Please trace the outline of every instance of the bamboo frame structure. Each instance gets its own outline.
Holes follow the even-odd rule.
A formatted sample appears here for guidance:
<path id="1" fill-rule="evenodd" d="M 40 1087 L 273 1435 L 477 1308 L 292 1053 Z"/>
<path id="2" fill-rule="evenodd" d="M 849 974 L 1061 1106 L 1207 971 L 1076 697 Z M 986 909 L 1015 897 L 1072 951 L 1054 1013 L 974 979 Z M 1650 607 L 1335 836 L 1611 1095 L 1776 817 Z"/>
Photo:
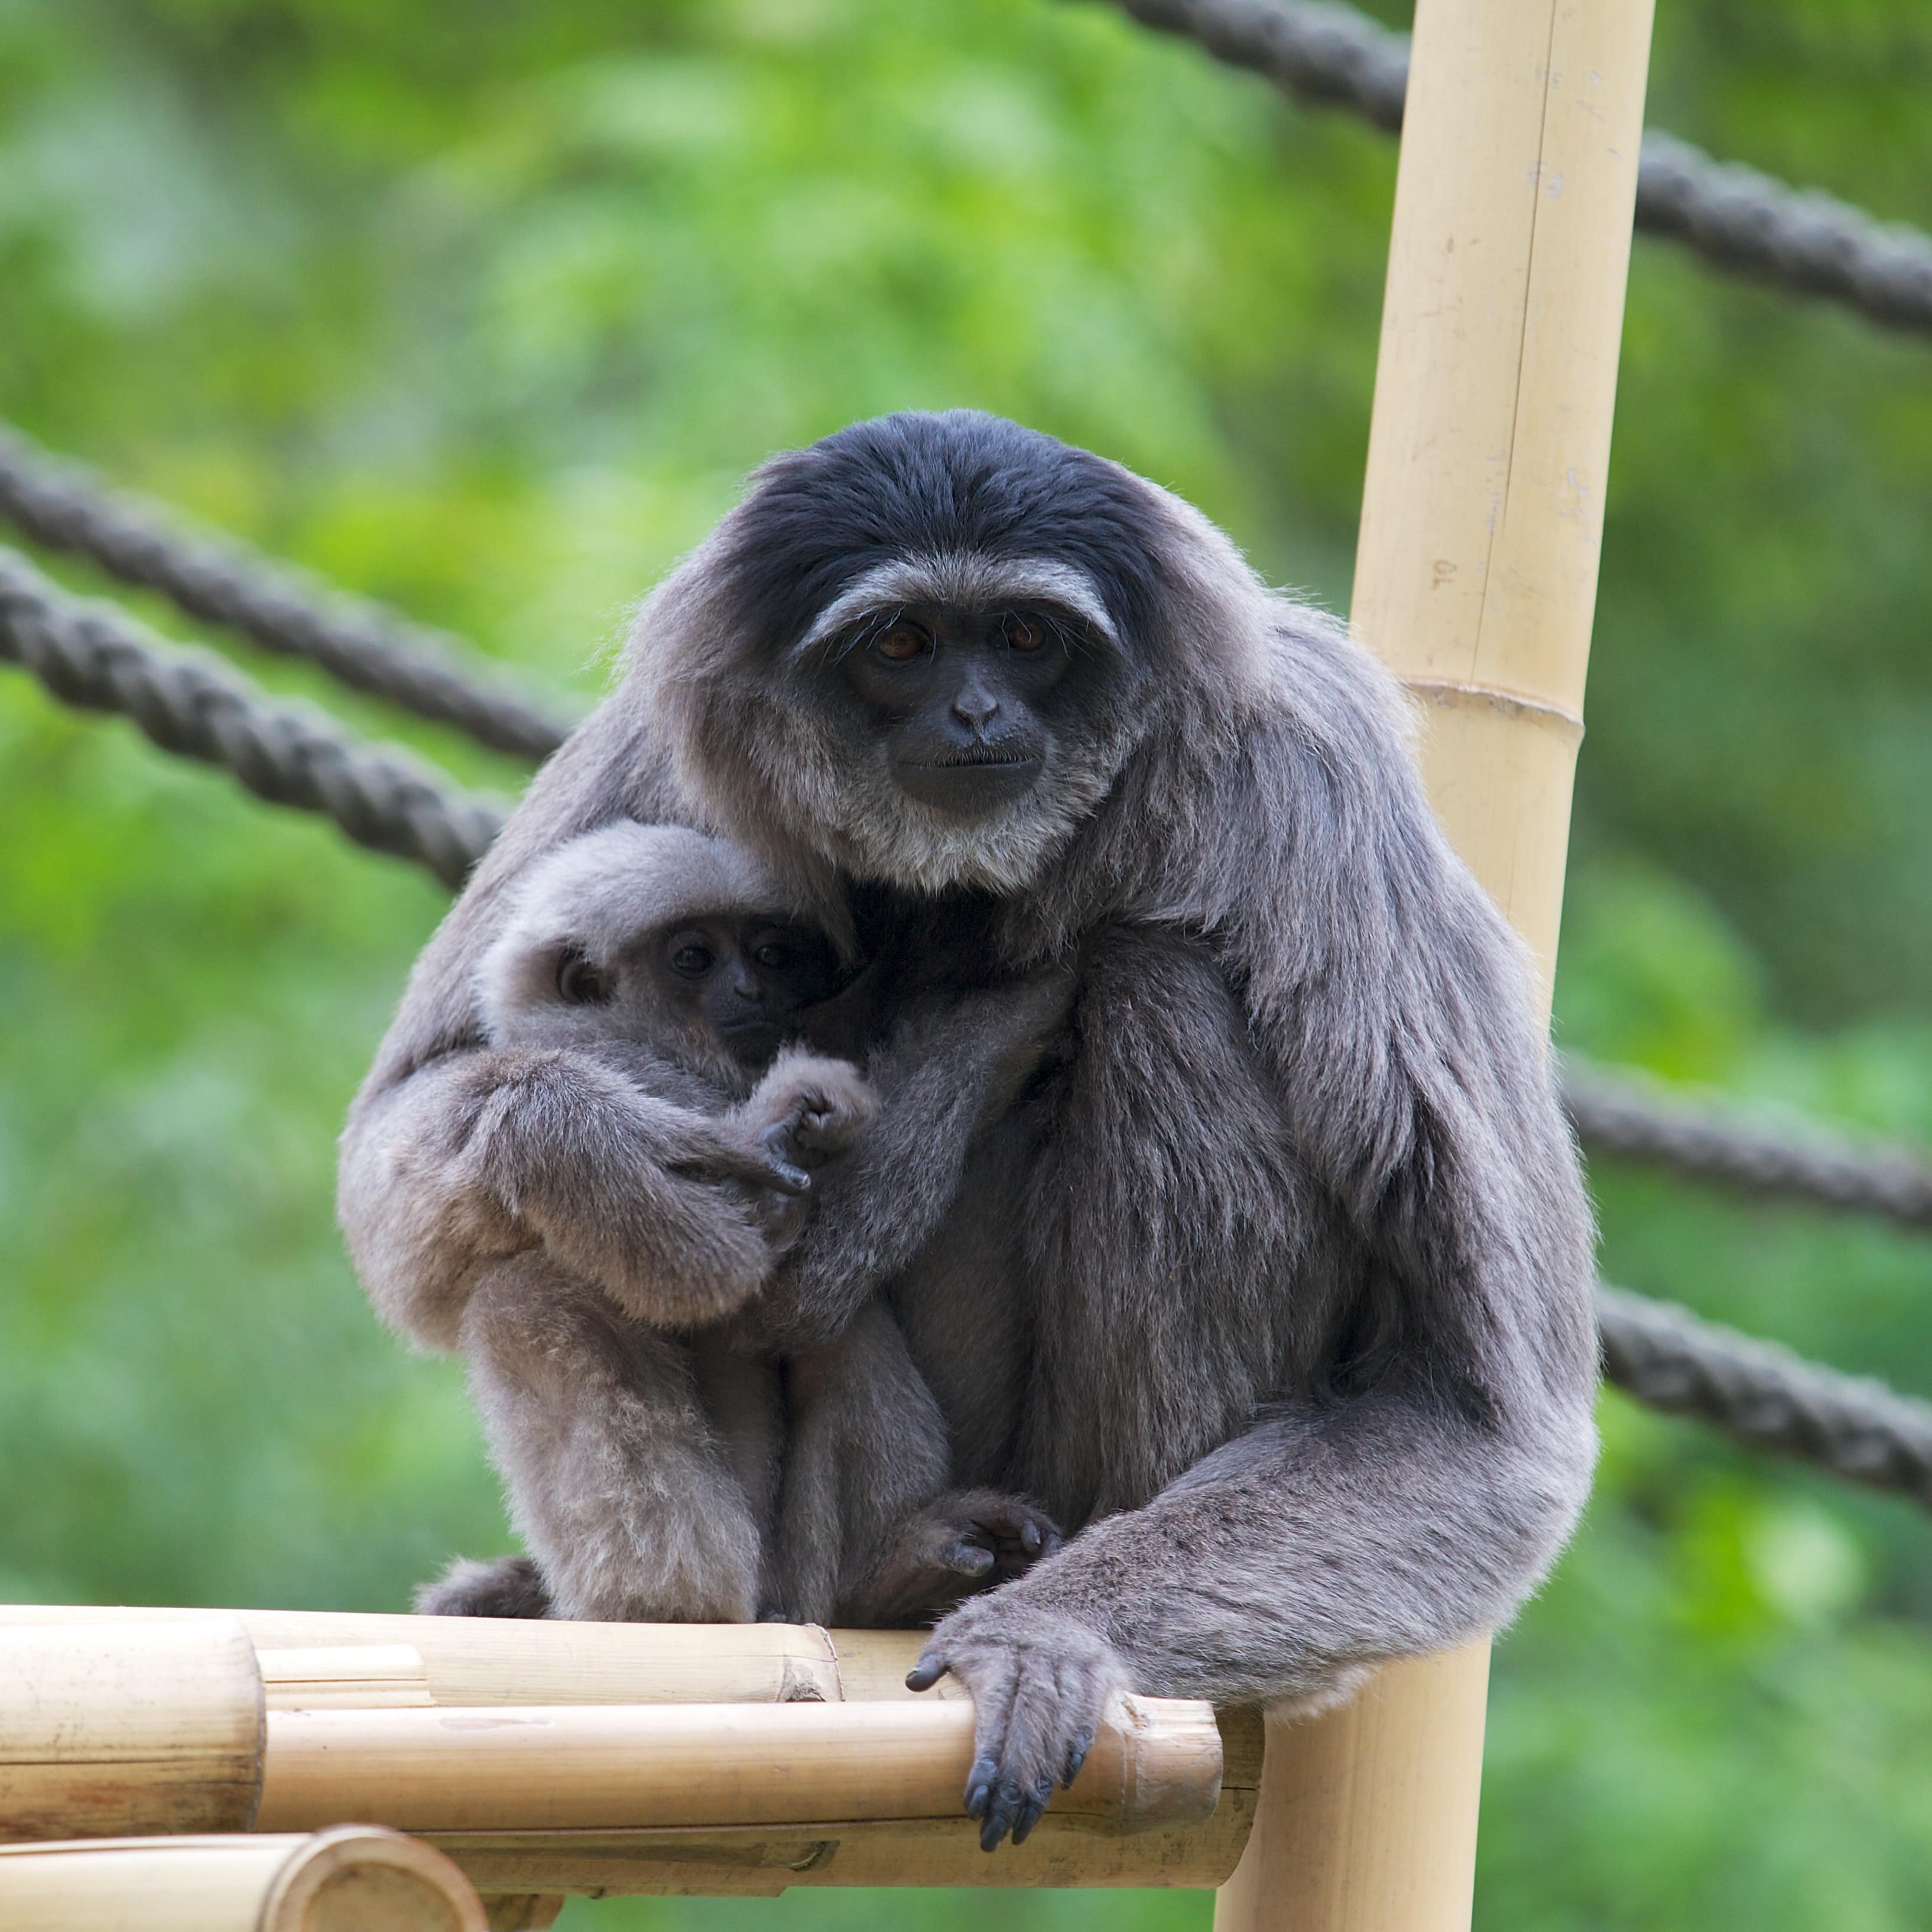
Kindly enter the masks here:
<path id="1" fill-rule="evenodd" d="M 528 1898 L 578 1891 L 773 1894 L 792 1885 L 1214 1886 L 1233 1869 L 1245 1842 L 1261 1774 L 1261 1723 L 1253 1713 L 1212 1714 L 1206 1706 L 1133 1700 L 1024 1846 L 985 1855 L 959 1802 L 970 1754 L 970 1703 L 950 1681 L 917 1700 L 904 1686 L 921 1634 L 767 1626 L 645 1626 L 288 1612 L 0 1606 L 0 1652 L 66 1658 L 82 1706 L 89 1681 L 109 1689 L 86 1709 L 97 1757 L 113 1744 L 128 1676 L 103 1660 L 219 1640 L 226 1647 L 223 1708 L 248 1708 L 263 1740 L 254 1762 L 262 1801 L 230 1826 L 281 1831 L 356 1818 L 417 1829 L 447 1851 L 489 1900 L 492 1925 L 530 1923 Z M 164 1785 L 152 1810 L 114 1812 L 115 1830 L 196 1829 Z M 58 1779 L 37 1813 L 44 1832 L 61 1829 Z M 668 1656 L 712 1691 L 704 1708 L 692 1705 Z M 245 1671 L 235 1669 L 236 1636 L 255 1633 Z"/>
<path id="2" fill-rule="evenodd" d="M 1652 0 L 1420 0 L 1416 14 L 1352 616 L 1354 634 L 1398 672 L 1418 701 L 1422 767 L 1432 800 L 1454 844 L 1528 944 L 1546 1021 L 1598 568 L 1652 11 Z M 1470 1923 L 1488 1646 L 1480 1642 L 1444 1656 L 1388 1667 L 1354 1702 L 1309 1724 L 1269 1724 L 1262 1793 L 1247 1851 L 1216 1904 L 1216 1932 L 1460 1932 Z"/>
<path id="3" fill-rule="evenodd" d="M 419 1842 L 378 1827 L 352 1826 L 302 1835 L 180 1837 L 0 1846 L 0 1923 L 10 1932 L 484 1932 L 485 1912 L 474 1890 L 447 1857 Z M 525 1924 L 548 1922 L 526 1913 Z"/>

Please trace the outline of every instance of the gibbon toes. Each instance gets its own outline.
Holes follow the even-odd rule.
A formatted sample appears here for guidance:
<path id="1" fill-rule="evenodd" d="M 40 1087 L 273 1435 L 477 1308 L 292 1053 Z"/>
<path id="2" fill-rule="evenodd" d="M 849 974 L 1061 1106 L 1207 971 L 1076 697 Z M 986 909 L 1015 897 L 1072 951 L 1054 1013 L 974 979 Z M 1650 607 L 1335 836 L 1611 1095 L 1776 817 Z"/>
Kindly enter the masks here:
<path id="1" fill-rule="evenodd" d="M 1007 1579 L 1058 1551 L 1064 1540 L 1057 1524 L 1045 1511 L 1023 1496 L 989 1490 L 952 1492 L 930 1504 L 915 1519 L 926 1531 L 925 1547 L 935 1564 L 964 1575 Z"/>
<path id="2" fill-rule="evenodd" d="M 422 1615 L 535 1619 L 549 1617 L 552 1606 L 550 1592 L 535 1564 L 527 1556 L 511 1556 L 488 1562 L 454 1558 L 442 1577 L 417 1589 L 412 1603 L 416 1612 Z"/>
<path id="3" fill-rule="evenodd" d="M 1060 1550 L 1064 1540 L 1053 1520 L 1026 1498 L 989 1490 L 950 1492 L 912 1514 L 895 1530 L 868 1580 L 841 1608 L 856 1621 L 895 1622 L 946 1606 L 982 1586 L 1004 1582 Z"/>

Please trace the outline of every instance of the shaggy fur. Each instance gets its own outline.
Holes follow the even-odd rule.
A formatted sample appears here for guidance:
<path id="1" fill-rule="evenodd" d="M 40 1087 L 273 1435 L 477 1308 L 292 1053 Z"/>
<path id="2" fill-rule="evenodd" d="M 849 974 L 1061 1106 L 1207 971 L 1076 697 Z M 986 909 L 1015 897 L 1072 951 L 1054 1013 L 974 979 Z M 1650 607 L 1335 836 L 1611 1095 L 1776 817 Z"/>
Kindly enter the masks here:
<path id="1" fill-rule="evenodd" d="M 690 830 L 622 822 L 568 842 L 532 869 L 477 972 L 478 1013 L 492 1048 L 529 1057 L 477 1132 L 479 1162 L 506 1224 L 539 1242 L 478 1267 L 459 1314 L 458 1338 L 516 1523 L 536 1561 L 458 1565 L 418 1601 L 437 1613 L 728 1621 L 772 1613 L 816 1621 L 908 1590 L 905 1541 L 947 1484 L 946 1426 L 892 1316 L 874 1300 L 836 1338 L 788 1361 L 747 1350 L 716 1323 L 753 1297 L 803 1217 L 770 1181 L 786 1162 L 812 1169 L 845 1151 L 871 1115 L 872 1100 L 854 1066 L 790 1048 L 758 1080 L 688 1001 L 668 997 L 658 954 L 682 925 L 776 920 L 776 891 L 740 850 Z M 572 1004 L 559 992 L 560 962 L 573 953 L 601 974 L 606 998 Z M 622 1256 L 596 1238 L 598 1196 L 632 1195 Z M 610 1172 L 640 1151 L 631 1127 L 649 1143 L 643 1167 Z"/>
<path id="2" fill-rule="evenodd" d="M 541 848 L 621 812 L 688 818 L 730 831 L 879 963 L 880 1011 L 998 1012 L 1015 976 L 1061 967 L 1076 982 L 1064 1052 L 1010 1094 L 996 1132 L 963 1094 L 904 1166 L 860 1156 L 830 1176 L 813 1220 L 758 1300 L 771 1334 L 826 1336 L 883 1286 L 951 1426 L 956 1475 L 1030 1491 L 1079 1534 L 1055 1555 L 938 1624 L 919 1680 L 952 1670 L 979 1704 L 980 1752 L 970 1796 L 990 1843 L 1035 1817 L 1114 1690 L 1312 1705 L 1344 1691 L 1365 1664 L 1432 1650 L 1505 1622 L 1561 1547 L 1586 1495 L 1592 1463 L 1592 1226 L 1570 1141 L 1552 1093 L 1520 947 L 1441 835 L 1418 781 L 1399 690 L 1332 620 L 1262 586 L 1227 540 L 1184 504 L 1115 466 L 1008 423 L 967 413 L 882 418 L 768 464 L 738 507 L 645 607 L 627 681 L 556 758 L 428 953 L 350 1121 L 341 1201 L 350 1232 L 393 1225 L 412 1197 L 386 1150 L 459 1114 L 480 1061 L 467 968 L 494 902 Z M 822 618 L 886 566 L 895 598 L 1037 577 L 1042 563 L 1076 574 L 1082 590 L 1060 598 L 1078 652 L 1044 718 L 1056 750 L 1032 794 L 969 832 L 896 790 L 872 728 L 840 682 Z M 898 1103 L 920 1095 L 922 1041 L 904 1036 L 872 1064 L 882 1109 L 867 1143 L 895 1145 Z M 448 1265 L 433 1244 L 380 1292 L 434 1320 Z"/>

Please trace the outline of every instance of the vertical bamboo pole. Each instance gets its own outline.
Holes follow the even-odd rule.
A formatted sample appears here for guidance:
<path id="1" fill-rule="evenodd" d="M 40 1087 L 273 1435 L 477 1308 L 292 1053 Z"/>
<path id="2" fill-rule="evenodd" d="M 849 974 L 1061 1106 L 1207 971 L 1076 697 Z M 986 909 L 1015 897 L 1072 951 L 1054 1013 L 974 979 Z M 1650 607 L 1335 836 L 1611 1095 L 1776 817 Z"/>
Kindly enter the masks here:
<path id="1" fill-rule="evenodd" d="M 1651 24 L 1652 0 L 1418 0 L 1352 611 L 1354 633 L 1399 674 L 1420 702 L 1424 773 L 1435 806 L 1457 849 L 1532 949 L 1546 1020 L 1596 578 Z M 1300 1726 L 1270 1723 L 1262 1789 L 1250 1849 L 1217 1902 L 1216 1932 L 1460 1932 L 1470 1923 L 1488 1648 L 1480 1642 L 1442 1657 L 1388 1667 L 1351 1706 Z"/>

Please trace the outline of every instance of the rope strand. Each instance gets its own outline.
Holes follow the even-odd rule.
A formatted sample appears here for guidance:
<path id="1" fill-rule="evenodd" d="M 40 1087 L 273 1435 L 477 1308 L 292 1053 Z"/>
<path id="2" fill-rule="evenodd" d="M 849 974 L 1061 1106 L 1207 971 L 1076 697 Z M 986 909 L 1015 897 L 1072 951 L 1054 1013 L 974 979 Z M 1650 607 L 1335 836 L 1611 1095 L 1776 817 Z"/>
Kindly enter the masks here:
<path id="1" fill-rule="evenodd" d="M 1808 1123 L 1794 1132 L 1754 1120 L 1730 1106 L 1686 1101 L 1662 1094 L 1654 1083 L 1581 1065 L 1571 1058 L 1563 1070 L 1563 1099 L 1580 1138 L 1592 1154 L 1655 1164 L 1687 1179 L 1717 1182 L 1754 1195 L 1804 1200 L 1837 1211 L 1865 1213 L 1913 1229 L 1932 1228 L 1932 1157 L 1910 1146 L 1864 1144 Z"/>
<path id="2" fill-rule="evenodd" d="M 1882 224 L 1867 212 L 1818 190 L 1796 188 L 1741 164 L 1720 162 L 1689 142 L 1660 131 L 1648 131 L 1640 154 L 1635 219 L 1638 230 L 1678 239 L 1718 266 L 1780 287 L 1834 298 L 1888 326 L 1932 333 L 1932 236 L 1905 224 Z M 1346 106 L 1387 132 L 1400 129 L 1408 64 L 1409 38 L 1342 4 L 1301 0 L 1112 0 L 1122 10 L 1145 26 L 1192 40 L 1222 62 L 1257 72 L 1295 97 Z"/>
<path id="3" fill-rule="evenodd" d="M 540 760 L 556 748 L 569 728 L 563 722 L 474 662 L 460 640 L 415 625 L 367 601 L 351 600 L 289 566 L 260 555 L 230 538 L 188 530 L 166 508 L 110 486 L 86 466 L 52 455 L 11 427 L 0 424 L 0 514 L 44 546 L 88 556 L 122 581 L 159 590 L 189 615 L 233 628 L 270 652 L 310 659 L 348 686 L 380 696 L 425 718 L 454 725 L 490 748 Z"/>
<path id="4" fill-rule="evenodd" d="M 224 767 L 260 798 L 328 816 L 356 843 L 418 860 L 452 889 L 459 887 L 508 814 L 501 801 L 456 790 L 399 748 L 370 746 L 320 712 L 274 701 L 212 653 L 165 644 L 112 605 L 76 600 L 50 582 L 18 553 L 0 548 L 0 657 L 29 670 L 51 694 L 73 706 L 124 714 L 162 748 Z"/>
<path id="5" fill-rule="evenodd" d="M 1869 1486 L 1900 1491 L 1932 1508 L 1932 1404 L 1900 1394 L 1876 1380 L 1855 1377 L 1808 1361 L 1779 1346 L 1702 1320 L 1681 1308 L 1599 1284 L 1597 1306 L 1606 1379 L 1652 1408 L 1701 1419 L 1754 1449 L 1775 1452 Z"/>

